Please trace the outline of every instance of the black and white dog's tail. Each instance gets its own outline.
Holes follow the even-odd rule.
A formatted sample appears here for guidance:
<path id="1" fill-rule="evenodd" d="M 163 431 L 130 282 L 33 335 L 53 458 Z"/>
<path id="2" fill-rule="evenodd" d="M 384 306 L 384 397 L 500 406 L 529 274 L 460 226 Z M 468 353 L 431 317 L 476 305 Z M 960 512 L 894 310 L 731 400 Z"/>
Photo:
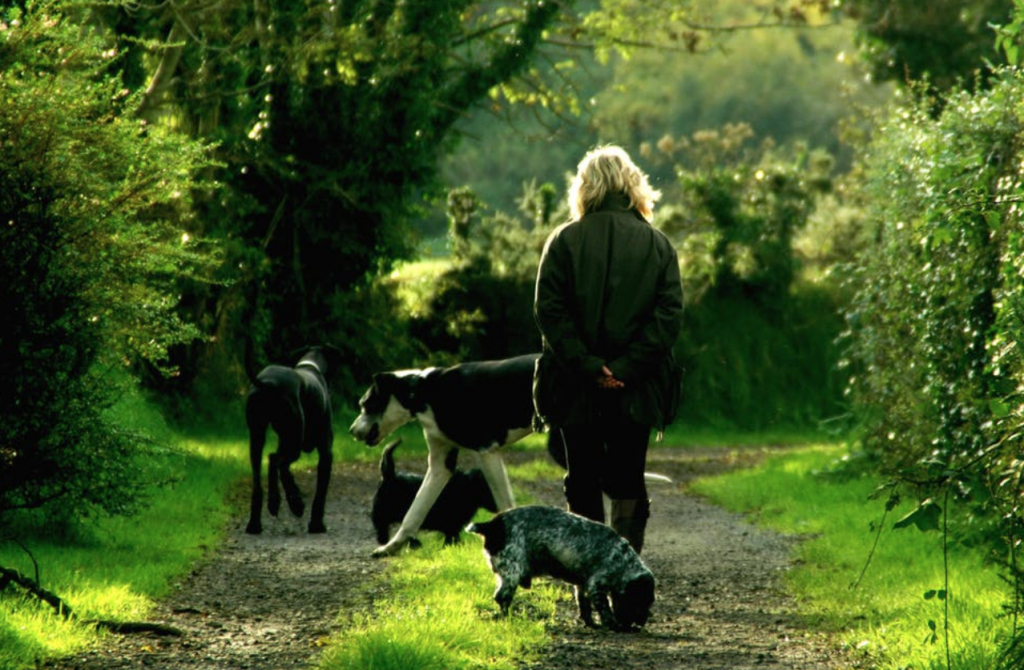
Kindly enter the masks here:
<path id="1" fill-rule="evenodd" d="M 564 443 L 561 432 L 557 428 L 548 432 L 547 449 L 549 455 L 555 463 L 564 469 L 567 467 L 567 462 Z M 664 475 L 645 471 L 644 476 L 645 482 L 651 483 L 668 484 L 672 484 L 674 480 Z"/>

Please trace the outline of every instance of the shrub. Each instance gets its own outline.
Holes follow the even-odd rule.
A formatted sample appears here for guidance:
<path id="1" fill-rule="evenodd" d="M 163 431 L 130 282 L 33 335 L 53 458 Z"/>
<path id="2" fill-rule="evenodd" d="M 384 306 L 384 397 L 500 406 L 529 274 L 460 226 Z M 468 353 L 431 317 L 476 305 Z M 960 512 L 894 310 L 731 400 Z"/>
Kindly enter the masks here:
<path id="1" fill-rule="evenodd" d="M 131 118 L 135 99 L 127 95 L 117 77 L 110 74 L 118 56 L 95 32 L 75 22 L 62 8 L 74 9 L 74 3 L 48 2 L 25 13 L 11 7 L 0 11 L 0 190 L 0 269 L 5 279 L 0 288 L 4 315 L 0 328 L 0 511 L 40 506 L 61 499 L 61 509 L 74 515 L 91 505 L 112 513 L 131 511 L 140 487 L 137 453 L 146 443 L 108 423 L 103 411 L 117 398 L 119 373 L 133 361 L 161 362 L 170 344 L 193 339 L 197 332 L 174 316 L 174 279 L 183 276 L 202 277 L 212 260 L 188 234 L 189 198 L 197 169 L 206 163 L 204 147 L 167 136 Z"/>
<path id="2" fill-rule="evenodd" d="M 540 340 L 533 316 L 533 297 L 536 272 L 543 244 L 553 225 L 566 212 L 555 204 L 554 186 L 527 184 L 519 207 L 526 219 L 502 213 L 480 219 L 481 205 L 469 188 L 457 189 L 450 194 L 448 201 L 452 266 L 440 276 L 426 302 L 423 316 L 412 319 L 411 333 L 432 353 L 445 355 L 452 360 L 484 360 L 540 351 Z"/>
<path id="3" fill-rule="evenodd" d="M 1024 228 L 1019 203 L 1024 201 L 1024 105 L 1024 80 L 1019 72 L 1005 71 L 987 93 L 954 93 L 942 102 L 940 116 L 928 115 L 936 106 L 928 102 L 894 111 L 883 123 L 866 153 L 864 193 L 873 206 L 874 243 L 858 257 L 853 273 L 855 290 L 847 314 L 851 377 L 849 389 L 863 426 L 863 449 L 898 483 L 922 499 L 921 508 L 907 519 L 919 526 L 937 527 L 946 506 L 961 503 L 973 514 L 971 541 L 987 540 L 997 560 L 1008 567 L 1017 596 L 1007 608 L 1020 613 L 1024 592 L 1024 571 L 1017 553 L 1024 521 L 1018 504 L 1024 492 L 1024 431 L 1024 359 L 1020 347 L 1024 309 L 1024 281 L 1021 276 Z"/>

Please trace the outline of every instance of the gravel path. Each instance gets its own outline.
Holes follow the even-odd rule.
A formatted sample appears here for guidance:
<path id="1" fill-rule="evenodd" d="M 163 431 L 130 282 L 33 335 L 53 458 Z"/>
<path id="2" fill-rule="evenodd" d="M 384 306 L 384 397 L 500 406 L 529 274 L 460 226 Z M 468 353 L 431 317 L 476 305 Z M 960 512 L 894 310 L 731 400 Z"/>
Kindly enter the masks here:
<path id="1" fill-rule="evenodd" d="M 643 557 L 658 579 L 658 599 L 648 626 L 641 632 L 625 634 L 590 630 L 577 623 L 571 603 L 566 603 L 550 626 L 550 644 L 532 670 L 578 670 L 582 668 L 629 670 L 744 670 L 749 669 L 830 670 L 841 666 L 826 640 L 804 631 L 780 585 L 795 540 L 755 528 L 742 519 L 685 492 L 685 483 L 698 476 L 738 465 L 733 450 L 656 448 L 649 453 L 649 470 L 670 476 L 674 484 L 651 484 L 652 514 Z M 211 670 L 307 668 L 314 663 L 322 643 L 336 628 L 337 612 L 370 608 L 383 586 L 374 580 L 386 564 L 368 557 L 375 544 L 368 516 L 369 501 L 376 485 L 377 469 L 375 464 L 336 465 L 327 506 L 326 535 L 308 535 L 303 521 L 283 515 L 279 520 L 266 519 L 262 536 L 245 536 L 243 512 L 234 522 L 222 550 L 194 570 L 154 612 L 152 619 L 184 631 L 178 638 L 146 635 L 108 635 L 103 647 L 46 667 L 70 670 L 145 668 L 160 670 Z M 562 505 L 560 481 L 521 482 L 513 479 L 513 486 L 542 503 Z M 510 452 L 509 462 L 546 457 L 543 453 Z M 399 468 L 422 471 L 423 463 L 400 458 Z M 298 477 L 303 491 L 312 491 L 312 472 Z"/>

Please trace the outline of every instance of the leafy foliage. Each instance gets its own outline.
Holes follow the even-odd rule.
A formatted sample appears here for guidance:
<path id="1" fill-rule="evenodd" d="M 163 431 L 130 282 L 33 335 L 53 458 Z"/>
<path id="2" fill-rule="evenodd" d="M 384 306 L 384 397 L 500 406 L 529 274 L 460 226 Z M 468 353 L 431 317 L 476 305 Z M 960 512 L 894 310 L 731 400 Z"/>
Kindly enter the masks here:
<path id="1" fill-rule="evenodd" d="M 1015 238 L 1016 218 L 1007 200 L 1015 198 L 1019 125 L 1018 108 L 1011 101 L 1019 84 L 1011 76 L 985 95 L 954 94 L 940 119 L 933 121 L 921 106 L 900 110 L 887 120 L 868 154 L 868 179 L 877 243 L 859 257 L 856 269 L 857 290 L 848 313 L 857 373 L 850 388 L 861 403 L 883 413 L 868 423 L 867 444 L 896 471 L 920 461 L 934 475 L 973 461 L 980 450 L 995 442 L 992 420 L 1003 396 L 1013 388 L 1012 366 L 991 364 L 990 345 L 1004 339 L 996 325 L 1016 295 L 1011 291 L 1001 303 L 1003 263 L 1015 260 L 1004 256 L 1007 242 Z"/>
<path id="2" fill-rule="evenodd" d="M 934 91 L 948 92 L 964 86 L 973 86 L 976 82 L 986 86 L 992 74 L 987 64 L 1004 64 L 1003 55 L 993 48 L 993 26 L 1008 22 L 1014 6 L 1014 0 L 931 0 L 925 3 L 914 0 L 843 0 L 842 7 L 845 13 L 858 21 L 862 52 L 872 68 L 873 75 L 878 81 L 916 82 L 927 80 Z"/>
<path id="3" fill-rule="evenodd" d="M 0 498 L 0 511 L 37 506 L 62 498 L 70 515 L 87 503 L 112 513 L 132 509 L 143 473 L 134 456 L 147 450 L 146 443 L 106 422 L 103 411 L 116 398 L 118 373 L 134 360 L 164 366 L 169 346 L 199 338 L 198 330 L 177 318 L 173 281 L 180 278 L 203 279 L 215 258 L 195 238 L 189 206 L 197 171 L 209 163 L 205 147 L 165 133 L 132 118 L 133 99 L 116 75 L 117 54 L 94 32 L 73 20 L 76 3 L 48 2 L 24 12 L 12 8 L 0 13 L 0 218 L 0 267 L 6 280 L 0 288 L 4 317 L 0 326 Z"/>
<path id="4" fill-rule="evenodd" d="M 443 177 L 448 185 L 470 184 L 483 200 L 495 207 L 511 210 L 524 176 L 561 185 L 564 175 L 587 150 L 600 143 L 618 143 L 644 162 L 649 175 L 664 195 L 660 206 L 678 201 L 680 190 L 673 170 L 683 156 L 670 156 L 658 150 L 659 139 L 675 140 L 703 129 L 746 123 L 759 138 L 773 138 L 780 146 L 803 142 L 831 153 L 842 171 L 851 163 L 851 148 L 841 142 L 837 128 L 855 105 L 877 105 L 890 96 L 894 87 L 865 81 L 857 60 L 852 21 L 839 21 L 839 14 L 806 1 L 749 3 L 745 0 L 685 2 L 678 0 L 623 0 L 601 3 L 601 9 L 587 15 L 589 4 L 575 4 L 584 26 L 565 27 L 541 47 L 541 57 L 558 66 L 568 92 L 578 99 L 579 115 L 551 114 L 540 104 L 511 107 L 501 99 L 476 110 L 458 125 L 466 137 L 444 162 Z M 577 35 L 576 47 L 567 53 L 553 50 L 552 43 L 565 44 L 570 34 Z M 588 38 L 595 48 L 585 50 Z"/>
<path id="5" fill-rule="evenodd" d="M 425 301 L 424 313 L 410 323 L 411 332 L 433 355 L 446 354 L 454 360 L 483 360 L 539 351 L 540 344 L 532 310 L 536 271 L 544 241 L 556 223 L 568 218 L 565 202 L 556 202 L 556 190 L 551 184 L 525 184 L 520 204 L 520 217 L 499 212 L 491 216 L 480 217 L 481 204 L 469 188 L 457 189 L 449 193 L 448 208 L 453 266 L 440 276 Z"/>
<path id="6" fill-rule="evenodd" d="M 352 326 L 370 315 L 345 311 L 362 303 L 345 299 L 346 292 L 365 291 L 370 279 L 397 259 L 410 257 L 413 247 L 408 225 L 425 201 L 441 194 L 435 179 L 438 159 L 452 147 L 453 126 L 466 110 L 484 100 L 495 87 L 525 71 L 546 28 L 558 18 L 562 3 L 531 1 L 491 6 L 462 0 L 423 3 L 373 2 L 246 2 L 231 0 L 211 5 L 204 2 L 122 7 L 106 19 L 123 40 L 165 45 L 150 58 L 135 56 L 153 74 L 143 106 L 146 114 L 194 135 L 218 140 L 224 167 L 216 177 L 226 186 L 221 197 L 202 203 L 207 235 L 227 240 L 234 285 L 226 290 L 186 286 L 190 310 L 209 319 L 218 355 L 230 359 L 217 365 L 205 363 L 195 347 L 175 352 L 177 360 L 202 369 L 238 373 L 230 364 L 250 344 L 252 366 L 266 361 L 266 352 L 283 352 L 312 341 L 332 341 L 358 363 L 373 346 L 374 332 Z M 338 341 L 341 332 L 357 334 L 355 340 Z M 238 374 L 222 375 L 238 384 Z M 190 383 L 196 368 L 181 379 Z"/>
<path id="7" fill-rule="evenodd" d="M 897 110 L 885 120 L 866 154 L 866 199 L 873 204 L 871 218 L 876 242 L 859 256 L 854 269 L 855 288 L 848 312 L 851 380 L 848 388 L 863 423 L 863 448 L 894 480 L 914 488 L 925 502 L 908 522 L 933 528 L 935 501 L 942 498 L 968 505 L 974 516 L 975 537 L 988 541 L 1021 593 L 1022 573 L 1017 547 L 1021 537 L 1022 449 L 1024 360 L 1019 349 L 1024 288 L 1020 273 L 1022 224 L 1019 204 L 1024 196 L 1021 167 L 1024 109 L 1020 103 L 1024 82 L 1017 71 L 1006 71 L 985 93 L 951 93 L 934 119 L 928 101 Z M 1021 611 L 1019 595 L 1010 609 Z"/>
<path id="8" fill-rule="evenodd" d="M 676 169 L 683 192 L 682 204 L 663 208 L 655 223 L 673 239 L 679 249 L 687 308 L 680 345 L 680 360 L 687 369 L 682 417 L 691 423 L 722 422 L 757 430 L 773 425 L 812 425 L 844 413 L 840 380 L 834 368 L 837 353 L 833 342 L 841 327 L 834 285 L 813 286 L 803 280 L 795 243 L 822 196 L 831 190 L 833 162 L 829 154 L 799 146 L 782 148 L 769 141 L 749 148 L 754 131 L 746 124 L 728 124 L 720 130 L 706 130 L 677 138 L 665 137 L 658 145 L 660 151 L 678 161 Z"/>
<path id="9" fill-rule="evenodd" d="M 678 172 L 684 195 L 680 211 L 660 224 L 674 234 L 685 237 L 691 246 L 699 238 L 707 250 L 705 275 L 708 286 L 721 295 L 744 294 L 757 297 L 765 307 L 784 302 L 797 270 L 793 245 L 795 237 L 806 225 L 815 204 L 815 198 L 831 187 L 832 160 L 829 156 L 800 149 L 791 156 L 771 148 L 771 143 L 761 149 L 760 156 L 746 156 L 740 149 L 753 132 L 744 124 L 726 126 L 723 131 L 701 131 L 684 140 L 690 154 L 706 154 L 692 170 L 680 166 Z"/>

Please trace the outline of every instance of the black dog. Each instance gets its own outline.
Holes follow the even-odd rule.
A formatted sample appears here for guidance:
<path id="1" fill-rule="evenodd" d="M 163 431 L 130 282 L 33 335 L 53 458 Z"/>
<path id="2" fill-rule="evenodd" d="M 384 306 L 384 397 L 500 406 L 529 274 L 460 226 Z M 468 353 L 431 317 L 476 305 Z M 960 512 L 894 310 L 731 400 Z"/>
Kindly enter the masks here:
<path id="1" fill-rule="evenodd" d="M 527 506 L 500 513 L 488 522 L 472 524 L 466 530 L 484 536 L 484 549 L 499 584 L 494 596 L 503 614 L 507 615 L 517 587 L 530 588 L 532 577 L 544 575 L 563 580 L 576 586 L 576 599 L 581 619 L 588 626 L 595 626 L 592 610 L 597 609 L 602 625 L 617 630 L 625 630 L 646 625 L 655 597 L 655 578 L 625 539 L 608 526 L 553 507 Z"/>
<path id="2" fill-rule="evenodd" d="M 289 507 L 295 516 L 302 516 L 304 509 L 302 496 L 290 471 L 290 465 L 298 459 L 301 452 L 311 453 L 315 448 L 318 454 L 317 483 L 308 527 L 309 533 L 321 533 L 326 531 L 323 521 L 325 499 L 331 473 L 333 436 L 331 401 L 325 373 L 340 363 L 341 353 L 331 346 L 314 346 L 303 349 L 294 368 L 277 365 L 266 366 L 253 380 L 246 402 L 246 419 L 250 437 L 250 458 L 253 476 L 250 519 L 246 528 L 248 534 L 262 533 L 261 517 L 262 497 L 261 466 L 268 425 L 278 434 L 278 451 L 269 455 L 268 472 L 268 511 L 276 517 L 280 507 L 279 478 L 283 486 Z"/>
<path id="3" fill-rule="evenodd" d="M 439 531 L 445 535 L 445 545 L 457 542 L 462 531 L 481 507 L 492 512 L 498 511 L 494 499 L 483 473 L 478 469 L 464 471 L 456 469 L 458 450 L 453 450 L 448 453 L 445 465 L 453 474 L 424 520 L 421 529 Z M 395 440 L 384 448 L 380 462 L 381 480 L 373 498 L 371 516 L 378 542 L 383 545 L 389 540 L 391 525 L 401 522 L 412 503 L 423 481 L 423 475 L 396 471 L 393 453 L 402 440 Z M 418 540 L 410 540 L 410 544 L 418 544 Z"/>

